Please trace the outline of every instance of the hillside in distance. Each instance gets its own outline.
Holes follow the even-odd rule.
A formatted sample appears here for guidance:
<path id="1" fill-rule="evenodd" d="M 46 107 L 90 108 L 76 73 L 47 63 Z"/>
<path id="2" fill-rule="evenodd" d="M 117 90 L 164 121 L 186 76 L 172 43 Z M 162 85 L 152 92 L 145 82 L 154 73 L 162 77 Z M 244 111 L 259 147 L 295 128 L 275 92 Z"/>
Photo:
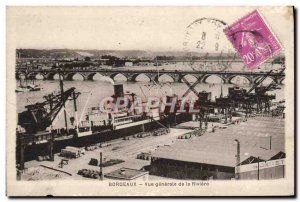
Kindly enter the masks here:
<path id="1" fill-rule="evenodd" d="M 110 55 L 122 58 L 152 58 L 158 55 L 159 56 L 165 55 L 166 56 L 183 56 L 187 53 L 178 51 L 179 52 L 156 52 L 137 50 L 84 50 L 62 49 L 52 49 L 48 50 L 30 49 L 16 49 L 18 55 L 19 53 L 19 57 L 26 58 L 40 58 L 44 57 L 49 58 L 47 57 L 56 58 L 69 58 L 73 57 L 73 58 L 89 56 L 90 57 L 100 57 L 104 55 Z"/>
<path id="2" fill-rule="evenodd" d="M 86 57 L 86 56 L 94 58 L 99 58 L 105 55 L 110 55 L 115 56 L 121 58 L 133 58 L 148 59 L 152 59 L 158 56 L 165 56 L 169 57 L 172 56 L 177 59 L 184 58 L 189 58 L 191 53 L 190 53 L 183 51 L 154 51 L 132 50 L 95 50 L 63 49 L 48 49 L 50 50 L 42 49 L 44 50 L 36 49 L 18 49 L 16 50 L 18 57 L 23 58 L 75 58 Z M 191 54 L 195 57 L 198 56 L 198 57 L 207 55 L 207 53 L 194 52 Z M 217 57 L 221 53 L 208 53 L 209 57 Z M 224 57 L 226 54 L 221 55 Z"/>

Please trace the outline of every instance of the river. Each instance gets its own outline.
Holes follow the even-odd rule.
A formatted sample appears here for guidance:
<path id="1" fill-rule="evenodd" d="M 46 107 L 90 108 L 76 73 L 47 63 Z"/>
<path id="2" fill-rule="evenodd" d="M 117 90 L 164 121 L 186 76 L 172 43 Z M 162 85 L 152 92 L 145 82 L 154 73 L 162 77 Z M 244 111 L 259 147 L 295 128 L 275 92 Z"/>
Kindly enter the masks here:
<path id="1" fill-rule="evenodd" d="M 170 95 L 174 93 L 180 96 L 185 93 L 188 87 L 185 83 L 172 83 L 170 79 L 166 76 L 161 76 L 160 83 L 161 86 L 155 85 L 150 85 L 146 78 L 141 77 L 138 82 L 128 82 L 121 76 L 117 76 L 115 83 L 122 83 L 124 86 L 124 92 L 129 91 L 135 93 L 143 98 L 150 96 L 155 96 Z M 80 80 L 70 81 L 64 81 L 64 88 L 67 89 L 71 87 L 75 87 L 77 91 L 82 93 L 81 94 L 78 99 L 78 103 L 79 113 L 82 113 L 82 110 L 90 93 L 91 93 L 86 109 L 91 107 L 98 106 L 101 100 L 106 97 L 113 95 L 113 86 L 109 79 L 103 77 L 95 81 L 84 81 Z M 25 110 L 25 106 L 29 104 L 44 101 L 43 96 L 55 91 L 59 91 L 59 82 L 56 80 L 51 81 L 47 80 L 40 80 L 36 82 L 39 83 L 42 89 L 41 91 L 17 93 L 17 114 Z M 208 83 L 203 83 L 199 84 L 194 88 L 198 91 L 205 91 L 212 92 L 212 99 L 214 100 L 216 96 L 219 97 L 221 93 L 221 81 L 218 77 L 208 78 Z M 276 94 L 276 101 L 284 99 L 284 85 L 279 85 L 282 88 L 268 93 Z M 234 84 L 223 84 L 222 88 L 224 97 L 228 94 L 228 88 L 234 86 Z M 249 89 L 251 85 L 241 82 L 244 88 Z M 187 80 L 194 82 L 192 77 L 188 77 Z M 192 90 L 188 96 L 195 96 Z M 272 82 L 267 79 L 265 84 Z"/>

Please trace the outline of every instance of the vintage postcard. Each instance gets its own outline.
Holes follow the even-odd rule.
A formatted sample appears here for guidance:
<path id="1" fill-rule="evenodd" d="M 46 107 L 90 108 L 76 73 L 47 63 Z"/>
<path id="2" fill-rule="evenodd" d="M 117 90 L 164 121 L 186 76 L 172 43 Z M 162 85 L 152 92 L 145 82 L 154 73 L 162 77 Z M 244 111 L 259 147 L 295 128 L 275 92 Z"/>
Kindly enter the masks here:
<path id="1" fill-rule="evenodd" d="M 185 196 L 293 196 L 295 183 L 294 110 L 294 10 L 293 6 L 269 7 L 18 7 L 8 6 L 7 11 L 7 132 L 6 136 L 7 158 L 7 196 L 19 196 L 140 196 L 144 197 Z"/>

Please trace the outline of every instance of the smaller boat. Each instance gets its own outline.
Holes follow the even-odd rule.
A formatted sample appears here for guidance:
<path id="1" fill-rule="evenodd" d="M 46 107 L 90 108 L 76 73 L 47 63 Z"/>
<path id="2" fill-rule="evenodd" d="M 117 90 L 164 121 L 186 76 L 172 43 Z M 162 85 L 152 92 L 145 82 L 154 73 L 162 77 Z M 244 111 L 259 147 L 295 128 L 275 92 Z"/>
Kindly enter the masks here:
<path id="1" fill-rule="evenodd" d="M 27 88 L 30 90 L 28 91 L 37 91 L 41 90 L 40 85 L 34 84 L 30 84 L 28 86 L 27 84 Z"/>
<path id="2" fill-rule="evenodd" d="M 29 92 L 29 89 L 24 87 L 17 87 L 15 91 L 16 92 Z"/>
<path id="3" fill-rule="evenodd" d="M 23 85 L 22 79 L 20 79 L 20 83 L 18 87 L 16 88 L 15 92 L 25 92 L 36 91 L 40 91 L 41 89 L 40 85 L 35 84 L 34 81 L 35 80 L 32 80 L 32 84 L 27 84 L 27 79 L 26 81 L 26 85 Z"/>

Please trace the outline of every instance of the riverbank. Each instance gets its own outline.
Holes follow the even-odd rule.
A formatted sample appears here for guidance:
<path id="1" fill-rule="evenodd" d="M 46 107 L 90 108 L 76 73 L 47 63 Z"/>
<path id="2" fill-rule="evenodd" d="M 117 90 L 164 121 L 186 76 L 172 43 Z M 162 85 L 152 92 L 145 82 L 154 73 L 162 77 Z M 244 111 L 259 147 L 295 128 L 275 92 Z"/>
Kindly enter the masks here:
<path id="1" fill-rule="evenodd" d="M 35 160 L 26 162 L 25 167 L 30 169 L 24 171 L 21 177 L 22 181 L 27 179 L 33 174 L 30 172 L 36 172 L 36 170 L 42 170 L 40 177 L 38 177 L 38 173 L 35 173 L 35 177 L 31 180 L 40 180 L 49 179 L 49 177 L 43 174 L 45 169 L 46 168 L 40 168 L 40 165 L 43 165 L 52 168 L 58 169 L 69 173 L 73 176 L 69 176 L 61 174 L 59 179 L 77 179 L 92 180 L 92 179 L 83 177 L 77 174 L 78 170 L 83 169 L 88 169 L 100 171 L 98 166 L 87 165 L 91 158 L 99 159 L 100 151 L 103 155 L 103 161 L 107 161 L 111 159 L 119 159 L 125 161 L 122 163 L 103 168 L 103 174 L 113 171 L 122 167 L 126 167 L 134 169 L 141 169 L 145 166 L 150 166 L 150 160 L 146 160 L 136 159 L 137 155 L 143 152 L 148 153 L 152 153 L 158 148 L 167 145 L 171 145 L 176 141 L 177 137 L 190 131 L 185 129 L 175 129 L 171 128 L 170 133 L 166 135 L 156 136 L 150 136 L 142 138 L 133 138 L 133 136 L 129 136 L 129 140 L 118 139 L 106 143 L 107 146 L 90 151 L 85 151 L 85 154 L 78 158 L 69 160 L 68 165 L 64 165 L 61 169 L 59 165 L 63 157 L 58 156 L 60 154 L 55 154 L 55 161 L 46 161 L 40 162 Z M 155 177 L 154 175 L 153 179 L 158 179 L 161 177 Z M 51 169 L 51 173 L 55 172 Z M 60 172 L 55 173 L 60 175 Z M 148 178 L 151 179 L 151 176 Z"/>

